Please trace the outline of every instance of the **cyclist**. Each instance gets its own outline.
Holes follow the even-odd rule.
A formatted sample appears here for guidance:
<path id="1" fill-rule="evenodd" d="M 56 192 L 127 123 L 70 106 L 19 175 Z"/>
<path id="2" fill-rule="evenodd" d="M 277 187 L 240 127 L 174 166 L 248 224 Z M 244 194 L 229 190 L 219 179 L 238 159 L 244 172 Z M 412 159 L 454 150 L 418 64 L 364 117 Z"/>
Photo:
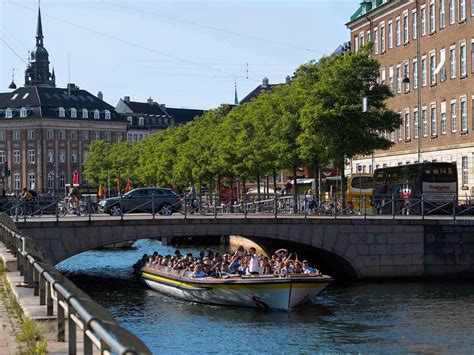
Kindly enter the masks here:
<path id="1" fill-rule="evenodd" d="M 82 196 L 77 186 L 74 186 L 71 182 L 69 189 L 69 200 L 72 207 L 77 210 L 79 206 L 80 202 L 80 200 Z M 76 212 L 77 214 L 80 212 Z"/>
<path id="2" fill-rule="evenodd" d="M 26 214 L 31 213 L 32 209 L 32 205 L 33 195 L 26 187 L 24 187 L 20 196 L 23 200 L 25 203 L 25 212 Z"/>

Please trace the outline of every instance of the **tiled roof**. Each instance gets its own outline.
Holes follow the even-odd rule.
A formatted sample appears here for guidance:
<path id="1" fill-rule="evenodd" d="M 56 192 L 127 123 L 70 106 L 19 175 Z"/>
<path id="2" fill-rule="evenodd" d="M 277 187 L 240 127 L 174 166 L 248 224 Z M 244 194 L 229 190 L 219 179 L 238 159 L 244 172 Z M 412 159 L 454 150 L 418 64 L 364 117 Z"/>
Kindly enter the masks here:
<path id="1" fill-rule="evenodd" d="M 133 113 L 147 115 L 167 115 L 167 112 L 157 103 L 149 104 L 151 103 L 143 102 L 125 101 L 124 103 L 128 106 Z"/>
<path id="2" fill-rule="evenodd" d="M 176 124 L 183 124 L 191 121 L 197 117 L 202 115 L 207 111 L 203 110 L 195 109 L 177 108 L 173 108 L 167 107 L 165 109 L 169 115 L 173 117 L 175 121 Z"/>
<path id="3" fill-rule="evenodd" d="M 281 84 L 272 84 L 264 85 L 262 84 L 258 86 L 243 98 L 240 102 L 240 104 L 242 104 L 250 101 L 259 96 L 262 92 L 271 90 L 279 85 L 283 85 Z"/>

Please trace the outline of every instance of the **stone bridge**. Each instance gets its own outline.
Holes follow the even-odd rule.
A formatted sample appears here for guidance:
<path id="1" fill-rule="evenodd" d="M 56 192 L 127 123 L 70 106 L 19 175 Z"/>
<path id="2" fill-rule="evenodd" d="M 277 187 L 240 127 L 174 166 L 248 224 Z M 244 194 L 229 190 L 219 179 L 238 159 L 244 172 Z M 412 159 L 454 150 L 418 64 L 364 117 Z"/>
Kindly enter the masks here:
<path id="1" fill-rule="evenodd" d="M 241 218 L 229 217 L 209 218 L 196 216 L 191 218 L 167 218 L 161 217 L 156 219 L 127 216 L 126 219 L 106 219 L 89 221 L 85 219 L 50 221 L 39 218 L 16 223 L 18 228 L 25 234 L 36 241 L 54 265 L 74 255 L 112 243 L 145 238 L 159 238 L 239 235 L 249 239 L 260 245 L 263 249 L 270 252 L 280 247 L 297 251 L 300 259 L 307 258 L 324 272 L 336 276 L 351 276 L 359 279 L 466 275 L 474 273 L 474 221 L 432 220 L 411 219 L 349 218 L 334 219 L 290 217 L 281 218 L 265 217 Z"/>

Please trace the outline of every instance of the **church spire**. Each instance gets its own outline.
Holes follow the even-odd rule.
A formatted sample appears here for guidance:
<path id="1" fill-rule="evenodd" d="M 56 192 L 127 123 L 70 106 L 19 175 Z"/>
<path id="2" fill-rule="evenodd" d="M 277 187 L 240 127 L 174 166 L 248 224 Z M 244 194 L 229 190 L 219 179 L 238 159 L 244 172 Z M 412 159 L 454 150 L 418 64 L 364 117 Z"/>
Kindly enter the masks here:
<path id="1" fill-rule="evenodd" d="M 37 21 L 36 40 L 36 45 L 39 46 L 43 46 L 43 35 L 42 24 L 41 15 L 40 6 L 38 6 L 38 17 Z"/>
<path id="2" fill-rule="evenodd" d="M 240 104 L 239 103 L 237 92 L 237 89 L 236 82 L 234 83 L 235 87 L 235 90 L 234 103 L 236 105 Z"/>

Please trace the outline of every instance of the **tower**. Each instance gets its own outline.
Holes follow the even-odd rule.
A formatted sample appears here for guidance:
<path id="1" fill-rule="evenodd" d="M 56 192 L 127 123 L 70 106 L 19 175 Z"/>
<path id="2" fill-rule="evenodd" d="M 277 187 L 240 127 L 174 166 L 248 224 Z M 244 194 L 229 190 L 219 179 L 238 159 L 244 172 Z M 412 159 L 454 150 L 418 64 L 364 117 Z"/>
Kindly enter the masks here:
<path id="1" fill-rule="evenodd" d="M 43 44 L 43 34 L 40 8 L 38 6 L 38 14 L 36 36 L 36 45 L 29 55 L 29 63 L 27 68 L 25 71 L 25 86 L 40 86 L 55 87 L 55 76 L 49 70 L 49 55 Z"/>

